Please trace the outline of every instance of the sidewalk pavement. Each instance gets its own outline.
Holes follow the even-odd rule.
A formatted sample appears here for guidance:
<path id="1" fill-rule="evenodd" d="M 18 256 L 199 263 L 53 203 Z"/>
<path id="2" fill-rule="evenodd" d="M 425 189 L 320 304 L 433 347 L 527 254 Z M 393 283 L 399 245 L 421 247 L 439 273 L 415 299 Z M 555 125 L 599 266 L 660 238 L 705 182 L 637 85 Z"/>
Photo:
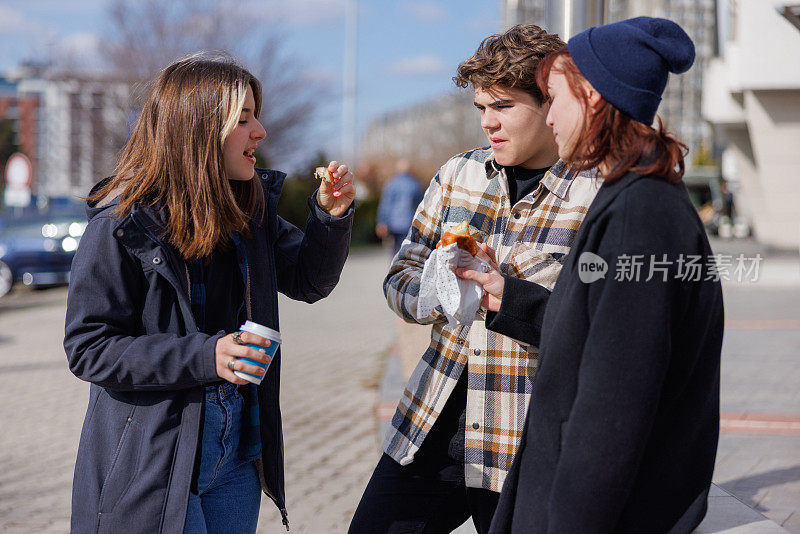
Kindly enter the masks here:
<path id="1" fill-rule="evenodd" d="M 330 297 L 311 306 L 281 298 L 281 331 L 283 335 L 282 400 L 286 460 L 287 502 L 292 532 L 313 534 L 344 533 L 380 453 L 378 446 L 383 434 L 377 428 L 375 414 L 393 414 L 395 400 L 375 404 L 384 364 L 393 360 L 402 374 L 399 358 L 387 358 L 393 344 L 416 361 L 427 342 L 426 327 L 411 326 L 398 338 L 395 319 L 387 307 L 380 286 L 389 264 L 384 251 L 352 252 L 339 285 Z M 20 290 L 0 300 L 0 533 L 63 533 L 68 531 L 72 475 L 79 436 L 88 397 L 88 385 L 70 374 L 61 345 L 66 299 L 65 288 L 43 291 Z M 726 287 L 727 332 L 723 352 L 723 408 L 732 427 L 723 430 L 714 480 L 719 486 L 793 532 L 800 534 L 800 439 L 793 418 L 800 414 L 798 393 L 800 345 L 800 290 L 775 273 L 771 287 Z M 258 533 L 285 533 L 274 505 L 265 498 L 262 502 Z M 392 394 L 399 396 L 404 380 L 401 374 Z M 469 521 L 457 533 L 470 531 Z M 794 261 L 781 256 L 782 265 Z"/>
<path id="2" fill-rule="evenodd" d="M 374 404 L 382 361 L 395 336 L 392 315 L 384 303 L 380 285 L 388 263 L 382 251 L 352 252 L 339 285 L 330 297 L 310 306 L 281 298 L 282 368 L 282 409 L 284 424 L 287 505 L 292 532 L 314 534 L 344 533 L 380 454 L 375 442 Z M 0 533 L 67 533 L 69 526 L 72 476 L 80 431 L 87 404 L 89 386 L 69 373 L 62 345 L 66 292 L 64 288 L 42 291 L 18 290 L 0 300 Z M 263 497 L 258 533 L 286 533 L 274 504 Z"/>
<path id="3" fill-rule="evenodd" d="M 715 486 L 709 500 L 711 511 L 697 532 L 707 533 L 716 532 L 750 534 L 787 531 L 800 534 L 800 375 L 800 257 L 793 253 L 768 251 L 753 241 L 730 241 L 712 240 L 715 253 L 735 257 L 742 253 L 747 257 L 763 256 L 756 282 L 731 280 L 723 282 L 726 316 L 722 364 L 721 432 L 714 477 Z M 430 326 L 410 325 L 397 319 L 398 337 L 385 364 L 379 400 L 376 409 L 380 442 L 387 429 L 405 382 L 427 346 Z M 475 532 L 469 520 L 456 532 L 463 534 Z"/>

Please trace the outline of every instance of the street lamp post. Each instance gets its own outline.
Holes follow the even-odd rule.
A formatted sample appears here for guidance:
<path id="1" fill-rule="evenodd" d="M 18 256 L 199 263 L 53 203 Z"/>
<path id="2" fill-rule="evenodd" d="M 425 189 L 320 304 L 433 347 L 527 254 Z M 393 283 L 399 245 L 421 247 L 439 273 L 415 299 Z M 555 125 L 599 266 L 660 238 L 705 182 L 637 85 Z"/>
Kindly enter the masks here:
<path id="1" fill-rule="evenodd" d="M 345 15 L 345 43 L 343 89 L 342 106 L 342 130 L 341 135 L 343 156 L 349 165 L 354 165 L 356 156 L 356 112 L 355 108 L 357 65 L 357 38 L 358 4 L 357 0 L 347 0 Z"/>

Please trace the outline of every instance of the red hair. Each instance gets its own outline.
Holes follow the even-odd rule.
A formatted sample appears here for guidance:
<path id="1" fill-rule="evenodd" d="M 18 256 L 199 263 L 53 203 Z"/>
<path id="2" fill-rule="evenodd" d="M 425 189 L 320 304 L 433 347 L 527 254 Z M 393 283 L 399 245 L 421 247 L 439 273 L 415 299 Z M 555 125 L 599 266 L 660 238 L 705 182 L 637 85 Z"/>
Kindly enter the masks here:
<path id="1" fill-rule="evenodd" d="M 589 83 L 582 75 L 571 57 L 568 49 L 566 45 L 559 50 L 548 55 L 539 63 L 536 76 L 539 87 L 546 99 L 550 99 L 547 87 L 549 76 L 558 58 L 562 59 L 555 71 L 564 74 L 571 92 L 580 102 L 586 114 L 583 126 L 570 156 L 570 164 L 577 170 L 589 170 L 603 163 L 610 164 L 611 169 L 603 177 L 606 182 L 616 180 L 630 171 L 645 175 L 655 175 L 673 183 L 681 181 L 685 168 L 684 158 L 689 149 L 668 131 L 659 116 L 657 129 L 637 121 L 602 98 L 596 106 L 591 106 L 586 93 L 582 88 Z"/>

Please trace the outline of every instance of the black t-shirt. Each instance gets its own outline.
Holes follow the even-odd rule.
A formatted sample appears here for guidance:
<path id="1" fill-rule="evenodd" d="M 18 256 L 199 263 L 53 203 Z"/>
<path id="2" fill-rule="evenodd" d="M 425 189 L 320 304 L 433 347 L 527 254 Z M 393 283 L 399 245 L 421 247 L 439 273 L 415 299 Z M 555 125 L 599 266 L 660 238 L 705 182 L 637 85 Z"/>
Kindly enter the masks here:
<path id="1" fill-rule="evenodd" d="M 508 179 L 508 184 L 511 202 L 512 206 L 535 189 L 543 177 L 550 167 L 538 169 L 529 169 L 518 166 L 506 167 Z"/>
<path id="2" fill-rule="evenodd" d="M 216 248 L 208 261 L 202 260 L 201 275 L 205 292 L 205 304 L 199 308 L 203 311 L 195 309 L 195 314 L 202 313 L 202 317 L 195 317 L 199 325 L 203 325 L 202 331 L 211 336 L 223 331 L 227 334 L 237 331 L 247 318 L 245 303 L 245 285 L 242 272 L 238 262 L 236 247 L 231 245 L 224 249 L 220 247 Z M 255 384 L 236 385 L 244 400 L 244 410 L 241 416 L 242 428 L 237 457 L 249 461 L 260 457 L 260 438 L 257 425 L 252 425 L 253 421 L 258 421 L 258 398 Z M 213 390 L 225 382 L 221 379 L 206 386 L 206 392 Z"/>
<path id="3" fill-rule="evenodd" d="M 465 437 L 466 415 L 467 381 L 468 370 L 464 369 L 455 387 L 435 423 L 423 442 L 421 447 L 427 453 L 446 457 L 459 462 L 465 462 Z"/>

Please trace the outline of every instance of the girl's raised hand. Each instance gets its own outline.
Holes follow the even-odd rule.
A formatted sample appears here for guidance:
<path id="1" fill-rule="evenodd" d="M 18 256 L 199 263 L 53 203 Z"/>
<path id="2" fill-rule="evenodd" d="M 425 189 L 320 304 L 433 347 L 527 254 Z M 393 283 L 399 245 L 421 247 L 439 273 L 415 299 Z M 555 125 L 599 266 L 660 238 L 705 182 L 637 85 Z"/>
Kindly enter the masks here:
<path id="1" fill-rule="evenodd" d="M 328 166 L 328 169 L 332 174 L 335 181 L 332 183 L 322 179 L 317 195 L 317 202 L 320 207 L 331 215 L 339 217 L 345 213 L 355 197 L 354 174 L 348 169 L 347 165 L 341 164 L 335 161 L 331 161 Z"/>

